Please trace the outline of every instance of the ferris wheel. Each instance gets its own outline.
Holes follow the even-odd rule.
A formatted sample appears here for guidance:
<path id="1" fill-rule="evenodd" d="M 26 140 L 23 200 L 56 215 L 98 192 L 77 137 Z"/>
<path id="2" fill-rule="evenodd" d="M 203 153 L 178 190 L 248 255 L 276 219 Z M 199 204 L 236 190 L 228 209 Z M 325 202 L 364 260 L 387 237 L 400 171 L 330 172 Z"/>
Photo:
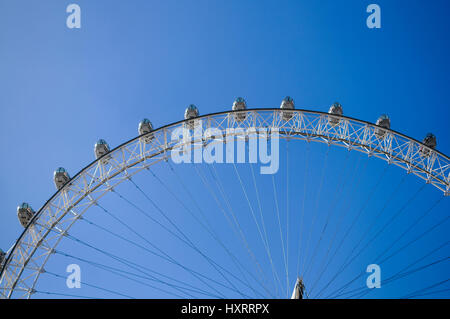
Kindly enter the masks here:
<path id="1" fill-rule="evenodd" d="M 342 104 L 334 103 L 327 112 L 296 109 L 292 98 L 285 97 L 279 108 L 248 109 L 244 98 L 237 98 L 230 111 L 201 115 L 195 105 L 189 105 L 184 114 L 184 120 L 155 129 L 147 118 L 139 123 L 138 136 L 112 149 L 104 139 L 99 139 L 94 147 L 95 160 L 72 177 L 62 166 L 54 171 L 55 192 L 37 212 L 26 201 L 18 206 L 17 214 L 24 231 L 7 252 L 0 251 L 0 298 L 95 298 L 99 297 L 126 298 L 365 298 L 378 293 L 385 297 L 410 298 L 449 293 L 448 236 L 444 230 L 448 221 L 450 186 L 450 158 L 436 149 L 436 137 L 429 132 L 421 142 L 393 130 L 388 115 L 382 115 L 373 123 L 344 116 Z M 257 154 L 251 159 L 251 150 L 254 145 L 280 151 L 278 170 L 268 174 L 258 172 Z M 368 264 L 380 266 L 383 271 L 382 289 L 369 289 L 366 284 Z M 66 266 L 70 264 L 78 264 L 82 271 L 81 290 L 68 288 Z M 246 151 L 240 161 L 227 160 L 227 147 L 235 141 Z M 415 276 L 429 276 L 428 285 L 421 286 L 396 284 Z M 184 163 L 174 162 L 173 156 L 187 156 Z M 201 156 L 196 161 L 195 152 Z"/>

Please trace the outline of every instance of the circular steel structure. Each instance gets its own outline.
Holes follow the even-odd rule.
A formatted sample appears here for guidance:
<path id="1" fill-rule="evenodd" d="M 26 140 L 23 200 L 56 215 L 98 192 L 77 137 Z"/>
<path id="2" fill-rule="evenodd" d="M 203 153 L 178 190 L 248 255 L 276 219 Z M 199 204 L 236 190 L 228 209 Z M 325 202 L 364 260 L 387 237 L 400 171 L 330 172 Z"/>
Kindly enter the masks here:
<path id="1" fill-rule="evenodd" d="M 215 128 L 223 132 L 222 136 L 203 137 L 189 141 L 171 139 L 172 133 L 176 130 L 192 124 L 192 119 L 176 122 L 139 136 L 124 143 L 82 169 L 67 183 L 56 192 L 36 213 L 9 253 L 0 275 L 0 298 L 30 298 L 35 291 L 35 287 L 41 273 L 45 272 L 45 265 L 59 243 L 67 234 L 73 224 L 93 205 L 102 197 L 120 183 L 143 170 L 168 158 L 172 150 L 189 143 L 196 147 L 203 147 L 211 143 L 222 143 L 227 134 L 227 129 L 236 129 L 234 135 L 244 134 L 248 128 L 256 129 L 256 138 L 262 138 L 264 132 L 277 132 L 279 138 L 320 142 L 362 152 L 400 167 L 424 180 L 438 189 L 446 196 L 450 196 L 450 161 L 449 157 L 407 136 L 389 129 L 382 128 L 384 133 L 380 136 L 380 127 L 374 124 L 349 117 L 308 110 L 289 110 L 289 116 L 281 109 L 250 109 L 244 110 L 222 112 L 196 117 L 194 124 L 202 129 Z"/>

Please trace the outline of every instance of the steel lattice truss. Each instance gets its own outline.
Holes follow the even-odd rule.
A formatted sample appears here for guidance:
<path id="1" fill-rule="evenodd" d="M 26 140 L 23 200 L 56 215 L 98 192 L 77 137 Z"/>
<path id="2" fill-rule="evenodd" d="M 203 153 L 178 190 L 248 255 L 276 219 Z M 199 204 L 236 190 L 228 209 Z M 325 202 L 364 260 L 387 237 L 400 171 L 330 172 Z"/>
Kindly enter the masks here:
<path id="1" fill-rule="evenodd" d="M 40 274 L 45 272 L 45 264 L 55 250 L 58 244 L 68 233 L 71 227 L 92 205 L 116 186 L 141 171 L 170 157 L 170 151 L 185 143 L 190 143 L 202 147 L 209 143 L 222 142 L 226 135 L 226 130 L 231 128 L 254 129 L 258 132 L 279 130 L 279 138 L 305 140 L 325 143 L 359 151 L 384 160 L 390 164 L 394 164 L 417 176 L 436 187 L 447 196 L 450 194 L 450 160 L 447 156 L 428 147 L 411 138 L 391 130 L 385 130 L 385 134 L 381 137 L 375 133 L 379 127 L 370 123 L 346 117 L 330 115 L 326 113 L 301 110 L 288 111 L 290 118 L 286 120 L 286 112 L 279 109 L 257 109 L 235 112 L 226 112 L 202 116 L 195 120 L 196 125 L 200 125 L 202 129 L 216 128 L 222 131 L 224 135 L 189 141 L 171 140 L 172 131 L 181 127 L 186 127 L 187 121 L 182 121 L 162 127 L 146 135 L 135 138 L 121 145 L 80 171 L 72 180 L 50 198 L 38 212 L 10 251 L 2 271 L 0 281 L 0 298 L 30 298 L 34 292 Z M 144 139 L 153 134 L 150 144 Z M 330 119 L 336 120 L 336 125 L 330 124 Z"/>

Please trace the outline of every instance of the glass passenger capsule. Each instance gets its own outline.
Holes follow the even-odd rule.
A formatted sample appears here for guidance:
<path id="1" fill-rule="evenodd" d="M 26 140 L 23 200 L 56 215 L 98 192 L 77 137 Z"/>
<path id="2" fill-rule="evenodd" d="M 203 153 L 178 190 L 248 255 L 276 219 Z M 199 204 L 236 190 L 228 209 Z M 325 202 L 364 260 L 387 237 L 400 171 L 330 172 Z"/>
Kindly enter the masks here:
<path id="1" fill-rule="evenodd" d="M 153 133 L 151 133 L 153 130 L 153 126 L 149 119 L 144 118 L 139 124 L 138 129 L 138 131 L 139 135 L 143 135 L 146 134 L 142 139 L 145 143 L 149 143 L 153 140 L 154 136 Z"/>
<path id="2" fill-rule="evenodd" d="M 430 133 L 429 132 L 423 140 L 423 144 L 424 144 L 429 147 L 434 149 L 437 145 L 436 138 L 434 134 Z"/>
<path id="3" fill-rule="evenodd" d="M 232 108 L 233 111 L 242 111 L 246 110 L 247 106 L 246 107 L 246 102 L 242 97 L 238 97 L 234 102 Z M 247 116 L 246 112 L 238 112 L 240 113 L 235 113 L 234 116 L 237 121 L 241 121 L 245 120 L 246 116 Z"/>
<path id="4" fill-rule="evenodd" d="M 375 133 L 378 138 L 382 138 L 385 136 L 386 132 L 385 128 L 386 129 L 390 129 L 390 121 L 389 117 L 385 114 L 383 114 L 377 119 L 376 123 L 377 127 L 375 129 Z"/>
<path id="5" fill-rule="evenodd" d="M 341 104 L 337 102 L 334 102 L 329 109 L 328 113 L 332 115 L 342 116 L 343 114 L 343 109 Z M 339 124 L 341 118 L 333 116 L 329 116 L 328 119 L 329 123 L 333 126 Z"/>
<path id="6" fill-rule="evenodd" d="M 282 101 L 280 107 L 281 109 L 286 110 L 292 110 L 295 108 L 293 99 L 289 96 L 286 96 Z M 293 114 L 293 112 L 291 111 L 283 111 L 281 112 L 283 120 L 287 121 L 291 119 Z"/>
<path id="7" fill-rule="evenodd" d="M 2 269 L 4 261 L 5 261 L 6 257 L 6 253 L 1 249 L 0 250 L 0 270 Z"/>
<path id="8" fill-rule="evenodd" d="M 193 104 L 191 104 L 186 108 L 185 113 L 184 117 L 185 119 L 186 120 L 191 119 L 199 116 L 199 112 L 197 107 Z"/>
<path id="9" fill-rule="evenodd" d="M 25 229 L 33 217 L 35 213 L 29 204 L 25 202 L 24 202 L 18 206 L 17 209 L 17 214 L 19 221 Z"/>
<path id="10" fill-rule="evenodd" d="M 421 145 L 419 150 L 422 156 L 429 156 L 431 152 L 430 148 L 431 149 L 435 149 L 437 145 L 437 143 L 435 135 L 431 133 L 427 133 L 427 134 L 423 140 L 422 143 L 427 147 L 425 147 L 422 145 Z"/>
<path id="11" fill-rule="evenodd" d="M 60 167 L 54 171 L 54 178 L 53 176 L 54 183 L 56 187 L 58 190 L 62 188 L 66 183 L 70 181 L 70 177 L 68 173 L 63 167 Z"/>
<path id="12" fill-rule="evenodd" d="M 196 125 L 196 121 L 194 119 L 198 117 L 199 116 L 199 112 L 197 107 L 193 104 L 191 104 L 186 108 L 184 116 L 185 120 L 190 120 L 186 122 L 187 127 L 190 129 L 194 129 Z"/>
<path id="13" fill-rule="evenodd" d="M 103 139 L 99 139 L 95 145 L 94 146 L 94 151 L 96 159 L 98 159 L 108 153 L 109 153 L 110 149 L 108 143 Z M 106 163 L 108 162 L 108 158 L 106 157 L 104 161 L 101 162 Z"/>

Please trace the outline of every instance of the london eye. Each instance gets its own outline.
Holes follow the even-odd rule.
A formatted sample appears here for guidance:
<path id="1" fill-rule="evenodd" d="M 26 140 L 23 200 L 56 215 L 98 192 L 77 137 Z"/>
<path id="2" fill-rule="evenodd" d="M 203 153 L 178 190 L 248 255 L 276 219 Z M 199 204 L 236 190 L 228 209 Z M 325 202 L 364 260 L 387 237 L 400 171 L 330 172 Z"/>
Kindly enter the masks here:
<path id="1" fill-rule="evenodd" d="M 412 298 L 448 294 L 448 221 L 450 186 L 450 158 L 438 150 L 437 138 L 431 132 L 419 140 L 395 131 L 388 115 L 384 114 L 370 122 L 346 116 L 343 105 L 336 102 L 327 109 L 318 111 L 295 108 L 292 97 L 285 97 L 277 108 L 248 108 L 245 99 L 237 98 L 229 110 L 203 116 L 193 103 L 186 108 L 183 120 L 156 128 L 146 118 L 139 123 L 136 137 L 115 147 L 109 145 L 105 136 L 94 144 L 94 160 L 72 176 L 64 167 L 57 167 L 53 176 L 56 192 L 36 210 L 25 199 L 17 208 L 17 216 L 24 230 L 9 250 L 1 253 L 0 297 L 6 298 L 368 298 L 375 296 L 394 298 Z M 260 174 L 261 163 L 250 156 L 251 148 L 263 140 L 267 147 L 279 146 L 279 169 L 271 174 Z M 67 290 L 65 265 L 78 264 L 82 271 L 82 290 Z M 366 284 L 367 267 L 376 263 L 382 270 L 382 289 L 369 289 Z M 236 141 L 245 150 L 241 161 L 226 160 L 227 147 Z M 414 285 L 414 276 L 427 276 L 428 286 Z M 173 162 L 174 155 L 189 155 L 184 163 Z M 214 160 L 196 159 L 194 153 L 211 155 Z M 179 131 L 188 133 L 189 137 L 178 135 Z M 397 284 L 409 280 L 410 286 Z M 32 182 L 39 188 L 39 181 Z"/>

